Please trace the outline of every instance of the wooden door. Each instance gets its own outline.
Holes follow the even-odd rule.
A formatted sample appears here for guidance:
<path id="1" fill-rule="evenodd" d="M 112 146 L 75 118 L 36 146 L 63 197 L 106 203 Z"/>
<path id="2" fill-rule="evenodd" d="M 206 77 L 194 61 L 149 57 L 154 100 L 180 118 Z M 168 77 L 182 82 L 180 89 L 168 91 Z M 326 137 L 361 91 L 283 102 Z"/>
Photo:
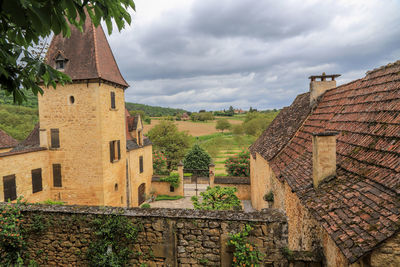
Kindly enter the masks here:
<path id="1" fill-rule="evenodd" d="M 145 200 L 145 183 L 143 183 L 139 186 L 138 191 L 138 205 L 140 206 Z"/>

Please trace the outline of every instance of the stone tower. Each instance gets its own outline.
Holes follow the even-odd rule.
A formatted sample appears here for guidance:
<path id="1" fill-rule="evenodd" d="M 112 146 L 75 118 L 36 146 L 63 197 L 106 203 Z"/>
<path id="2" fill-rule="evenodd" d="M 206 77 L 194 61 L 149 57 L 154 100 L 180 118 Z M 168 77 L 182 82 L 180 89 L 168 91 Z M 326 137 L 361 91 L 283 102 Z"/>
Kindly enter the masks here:
<path id="1" fill-rule="evenodd" d="M 51 199 L 60 200 L 69 204 L 126 206 L 126 154 L 125 109 L 124 90 L 129 86 L 124 79 L 120 72 L 101 26 L 95 27 L 87 15 L 83 34 L 73 27 L 70 38 L 65 38 L 60 35 L 54 37 L 50 45 L 46 59 L 47 64 L 69 75 L 73 82 L 64 86 L 58 85 L 56 89 L 43 87 L 44 95 L 39 97 L 40 140 L 41 146 L 49 148 L 50 152 L 50 177 Z"/>

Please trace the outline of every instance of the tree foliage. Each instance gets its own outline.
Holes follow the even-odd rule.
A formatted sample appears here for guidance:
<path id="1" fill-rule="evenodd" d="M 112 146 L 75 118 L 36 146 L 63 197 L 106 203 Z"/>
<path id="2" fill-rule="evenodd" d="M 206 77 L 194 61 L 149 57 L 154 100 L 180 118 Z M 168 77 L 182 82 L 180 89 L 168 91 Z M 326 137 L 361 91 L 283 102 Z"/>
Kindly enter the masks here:
<path id="1" fill-rule="evenodd" d="M 190 136 L 185 132 L 180 132 L 177 127 L 173 122 L 165 120 L 161 120 L 160 123 L 153 127 L 147 134 L 156 149 L 162 152 L 166 156 L 167 160 L 167 166 L 170 170 L 176 167 L 179 162 L 184 156 L 186 151 L 190 146 Z"/>
<path id="2" fill-rule="evenodd" d="M 32 91 L 35 95 L 39 92 L 44 93 L 37 84 L 42 81 L 46 87 L 51 86 L 56 88 L 57 83 L 62 84 L 71 81 L 67 75 L 54 69 L 50 66 L 44 63 L 40 53 L 35 55 L 31 48 L 40 44 L 43 39 L 50 36 L 52 32 L 56 35 L 61 34 L 66 37 L 70 36 L 72 27 L 77 27 L 80 31 L 88 14 L 95 26 L 99 25 L 102 19 L 106 22 L 108 32 L 111 33 L 113 26 L 112 21 L 114 20 L 119 31 L 124 28 L 125 23 L 131 24 L 131 19 L 127 7 L 135 8 L 133 0 L 117 0 L 113 1 L 101 0 L 22 0 L 14 0 L 10 1 L 1 1 L 0 22 L 0 90 L 4 90 L 8 95 L 12 95 L 14 102 L 21 103 L 26 100 L 24 92 L 21 88 Z"/>
<path id="3" fill-rule="evenodd" d="M 208 187 L 206 191 L 199 193 L 202 197 L 202 201 L 200 202 L 198 197 L 194 196 L 191 198 L 193 205 L 195 209 L 204 210 L 241 210 L 241 202 L 237 196 L 236 197 L 237 188 L 233 187 L 224 187 L 216 186 L 214 187 Z"/>
<path id="4" fill-rule="evenodd" d="M 130 111 L 136 110 L 135 111 L 141 110 L 148 116 L 152 117 L 171 116 L 176 116 L 176 115 L 185 113 L 186 111 L 182 109 L 169 108 L 156 106 L 152 106 L 143 104 L 133 103 L 127 102 L 126 104 L 126 108 Z"/>
<path id="5" fill-rule="evenodd" d="M 214 116 L 212 112 L 201 112 L 197 113 L 191 113 L 190 117 L 192 121 L 203 121 L 214 120 Z"/>
<path id="6" fill-rule="evenodd" d="M 216 124 L 216 128 L 217 130 L 221 130 L 223 133 L 223 131 L 231 128 L 231 125 L 227 119 L 221 119 L 219 120 L 218 120 Z"/>
<path id="7" fill-rule="evenodd" d="M 280 111 L 270 111 L 261 113 L 261 112 L 254 111 L 252 112 L 247 112 L 245 120 L 242 125 L 244 132 L 249 135 L 258 136 L 264 131 L 277 115 Z"/>
<path id="8" fill-rule="evenodd" d="M 0 105 L 0 129 L 4 131 L 12 137 L 18 140 L 24 140 L 29 134 L 33 129 L 35 125 L 38 121 L 38 113 L 37 109 L 22 106 L 6 105 Z"/>
<path id="9" fill-rule="evenodd" d="M 211 162 L 211 158 L 209 154 L 197 144 L 195 144 L 190 151 L 186 154 L 183 162 L 185 169 L 192 169 L 201 170 L 208 169 Z"/>

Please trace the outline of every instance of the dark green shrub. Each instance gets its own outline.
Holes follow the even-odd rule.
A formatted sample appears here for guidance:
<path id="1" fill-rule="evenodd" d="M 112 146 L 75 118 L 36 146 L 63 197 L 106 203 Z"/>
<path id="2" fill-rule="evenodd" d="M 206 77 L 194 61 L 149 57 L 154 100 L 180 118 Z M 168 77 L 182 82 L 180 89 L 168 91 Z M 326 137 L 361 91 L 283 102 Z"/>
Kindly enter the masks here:
<path id="1" fill-rule="evenodd" d="M 192 148 L 186 155 L 183 161 L 184 167 L 185 169 L 192 170 L 208 170 L 211 162 L 211 158 L 209 154 L 197 144 L 195 144 Z M 200 174 L 207 176 L 208 176 L 208 171 L 205 172 Z"/>

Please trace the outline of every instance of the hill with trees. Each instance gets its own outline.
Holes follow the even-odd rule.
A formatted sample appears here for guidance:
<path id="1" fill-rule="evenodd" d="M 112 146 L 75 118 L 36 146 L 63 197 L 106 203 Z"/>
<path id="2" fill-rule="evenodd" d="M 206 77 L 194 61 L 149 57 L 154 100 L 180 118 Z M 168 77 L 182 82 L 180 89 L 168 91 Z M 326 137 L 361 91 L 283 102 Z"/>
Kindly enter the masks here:
<path id="1" fill-rule="evenodd" d="M 171 116 L 175 116 L 178 114 L 182 114 L 188 111 L 182 109 L 168 108 L 157 106 L 153 106 L 142 104 L 126 102 L 126 108 L 130 111 L 142 110 L 148 116 L 152 117 Z"/>

